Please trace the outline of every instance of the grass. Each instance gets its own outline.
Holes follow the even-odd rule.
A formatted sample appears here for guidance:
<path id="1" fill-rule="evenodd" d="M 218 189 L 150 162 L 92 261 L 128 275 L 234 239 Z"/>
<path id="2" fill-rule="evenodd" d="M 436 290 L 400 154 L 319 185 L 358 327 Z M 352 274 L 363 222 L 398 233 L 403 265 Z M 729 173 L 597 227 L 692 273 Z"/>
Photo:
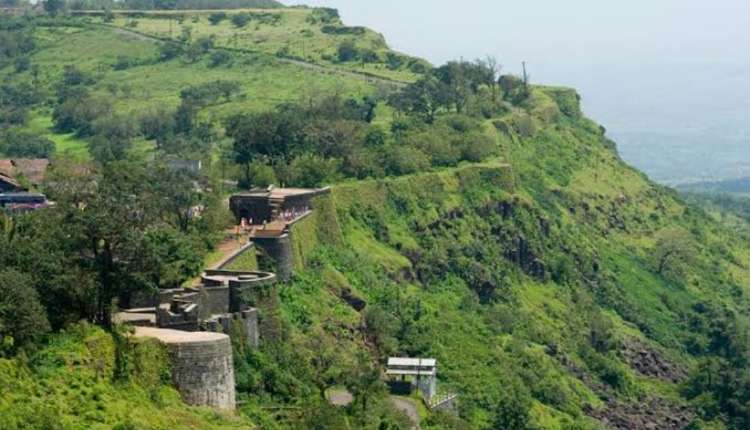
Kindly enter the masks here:
<path id="1" fill-rule="evenodd" d="M 297 8 L 287 8 L 282 10 L 238 10 L 224 11 L 229 17 L 238 13 L 265 14 L 281 17 L 278 23 L 265 23 L 258 20 L 253 20 L 243 27 L 238 27 L 231 23 L 229 18 L 213 26 L 208 19 L 209 15 L 219 11 L 186 11 L 182 13 L 144 13 L 141 17 L 135 18 L 115 13 L 115 20 L 109 25 L 165 39 L 176 39 L 185 31 L 189 31 L 194 39 L 201 37 L 213 37 L 217 46 L 234 49 L 287 57 L 346 70 L 364 72 L 388 79 L 407 81 L 413 81 L 417 78 L 414 73 L 403 69 L 391 70 L 383 63 L 370 63 L 364 64 L 359 62 L 341 63 L 335 61 L 339 45 L 345 41 L 354 42 L 358 48 L 371 50 L 378 53 L 382 59 L 389 51 L 383 36 L 368 29 L 359 35 L 343 35 L 327 34 L 322 31 L 323 27 L 330 24 L 312 21 L 315 9 Z M 101 17 L 93 18 L 94 22 L 102 23 Z M 182 22 L 177 18 L 185 16 Z"/>
<path id="2" fill-rule="evenodd" d="M 224 430 L 249 428 L 253 424 L 241 417 L 220 414 L 207 408 L 188 407 L 182 402 L 178 393 L 170 387 L 167 357 L 163 347 L 153 341 L 133 340 L 129 354 L 131 369 L 128 379 L 114 380 L 115 346 L 110 334 L 82 323 L 54 336 L 48 345 L 33 355 L 28 365 L 18 359 L 14 360 L 0 359 L 0 384 L 4 387 L 0 402 L 0 428 L 9 430 L 32 428 L 85 429 L 138 428 L 166 430 L 174 428 Z"/>
<path id="3" fill-rule="evenodd" d="M 117 32 L 110 28 L 45 27 L 38 29 L 40 47 L 31 57 L 32 63 L 38 65 L 41 71 L 39 79 L 44 92 L 51 97 L 65 65 L 73 65 L 96 78 L 92 93 L 111 99 L 116 111 L 137 114 L 160 107 L 175 108 L 180 102 L 180 91 L 187 87 L 217 80 L 237 81 L 241 86 L 241 95 L 202 109 L 201 119 L 219 124 L 229 116 L 240 112 L 269 109 L 282 103 L 296 101 L 319 94 L 337 92 L 346 96 L 359 97 L 374 93 L 375 87 L 361 78 L 347 78 L 279 61 L 270 55 L 234 53 L 232 64 L 213 68 L 209 66 L 207 57 L 191 64 L 180 58 L 165 62 L 157 62 L 158 48 L 155 41 Z M 43 108 L 32 112 L 26 129 L 45 136 L 56 142 L 57 154 L 66 153 L 78 159 L 88 159 L 86 141 L 69 134 L 57 134 L 52 130 L 51 113 Z M 137 60 L 140 65 L 123 70 L 114 70 L 113 65 L 122 56 Z M 15 80 L 32 80 L 29 71 L 11 76 Z M 12 73 L 11 67 L 0 70 L 0 78 L 9 79 Z M 148 151 L 149 144 L 142 144 L 139 149 Z"/>

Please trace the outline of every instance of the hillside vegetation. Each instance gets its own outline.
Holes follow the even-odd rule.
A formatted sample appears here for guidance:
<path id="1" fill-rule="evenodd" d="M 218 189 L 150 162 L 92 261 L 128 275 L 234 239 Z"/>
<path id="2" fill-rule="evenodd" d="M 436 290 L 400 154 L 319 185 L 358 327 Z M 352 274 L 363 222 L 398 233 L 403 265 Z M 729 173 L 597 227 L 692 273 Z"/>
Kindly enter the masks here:
<path id="1" fill-rule="evenodd" d="M 406 415 L 395 409 L 380 375 L 388 356 L 436 357 L 440 391 L 459 394 L 458 414 L 421 412 L 422 429 L 744 429 L 750 427 L 750 346 L 747 342 L 750 249 L 736 229 L 623 163 L 603 128 L 585 117 L 574 89 L 531 85 L 522 78 L 501 74 L 492 59 L 430 67 L 389 50 L 379 34 L 347 27 L 328 9 L 285 8 L 218 12 L 103 12 L 92 16 L 19 18 L 0 21 L 0 63 L 0 154 L 52 156 L 55 166 L 41 189 L 58 203 L 54 208 L 0 221 L 0 381 L 11 387 L 0 398 L 0 423 L 16 429 L 33 422 L 39 428 L 234 428 L 254 424 L 262 428 L 391 429 L 412 427 Z M 163 357 L 156 346 L 128 344 L 109 318 L 121 299 L 134 292 L 178 286 L 194 278 L 233 222 L 222 202 L 233 189 L 227 178 L 245 187 L 284 183 L 293 186 L 332 185 L 332 193 L 314 201 L 314 213 L 291 229 L 296 269 L 293 280 L 255 293 L 261 316 L 261 348 L 234 344 L 239 412 L 226 417 L 182 405 L 164 379 Z M 168 157 L 203 159 L 208 167 L 199 177 L 165 168 Z M 333 407 L 327 400 L 332 391 L 345 389 L 354 397 L 349 407 Z M 190 207 L 206 207 L 201 218 L 185 217 Z M 260 268 L 274 270 L 273 264 L 259 255 Z M 79 323 L 92 320 L 104 330 Z"/>

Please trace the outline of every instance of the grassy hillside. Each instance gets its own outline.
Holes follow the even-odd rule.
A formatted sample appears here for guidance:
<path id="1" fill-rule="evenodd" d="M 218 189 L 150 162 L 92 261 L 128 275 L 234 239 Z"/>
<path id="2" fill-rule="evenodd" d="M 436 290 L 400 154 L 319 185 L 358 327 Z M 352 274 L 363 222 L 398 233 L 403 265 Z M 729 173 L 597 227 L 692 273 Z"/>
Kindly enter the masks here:
<path id="1" fill-rule="evenodd" d="M 382 35 L 364 27 L 349 27 L 343 24 L 335 10 L 299 7 L 281 9 L 272 11 L 260 9 L 230 10 L 217 12 L 203 11 L 115 12 L 112 18 L 107 18 L 101 13 L 87 13 L 94 23 L 102 23 L 166 40 L 177 40 L 188 30 L 193 38 L 212 37 L 217 46 L 235 50 L 266 53 L 281 58 L 308 62 L 400 81 L 414 81 L 418 73 L 429 67 L 425 61 L 394 52 L 389 49 Z M 344 55 L 340 49 L 350 43 L 353 49 Z"/>
<path id="2" fill-rule="evenodd" d="M 252 424 L 245 419 L 221 414 L 207 408 L 192 408 L 185 405 L 170 384 L 170 376 L 166 351 L 157 342 L 138 340 L 131 344 L 117 347 L 111 335 L 87 325 L 78 325 L 58 335 L 51 343 L 36 353 L 31 361 L 20 358 L 12 360 L 0 358 L 0 382 L 4 388 L 0 401 L 0 428 L 7 429 L 171 429 L 175 428 L 224 430 L 249 428 Z"/>
<path id="3" fill-rule="evenodd" d="M 218 80 L 237 82 L 240 86 L 240 94 L 230 100 L 223 99 L 205 108 L 201 113 L 207 121 L 215 122 L 239 111 L 267 109 L 281 103 L 295 101 L 320 93 L 338 92 L 345 95 L 358 95 L 374 93 L 374 86 L 358 78 L 343 79 L 339 76 L 280 61 L 271 56 L 260 53 L 233 53 L 231 63 L 216 67 L 210 67 L 208 55 L 191 63 L 181 57 L 159 62 L 159 45 L 157 41 L 114 29 L 83 26 L 77 24 L 72 26 L 56 25 L 37 28 L 34 32 L 38 47 L 30 57 L 30 61 L 38 67 L 37 78 L 32 77 L 33 69 L 17 73 L 10 66 L 0 70 L 1 78 L 17 82 L 38 81 L 48 97 L 52 98 L 65 66 L 75 65 L 79 69 L 95 77 L 92 92 L 113 102 L 116 110 L 125 113 L 139 114 L 155 108 L 174 108 L 180 103 L 180 91 L 184 88 Z M 26 129 L 36 134 L 48 137 L 55 142 L 59 153 L 70 152 L 73 156 L 86 157 L 85 141 L 68 134 L 59 134 L 52 130 L 51 109 L 40 103 L 34 109 Z M 126 60 L 132 65 L 116 71 L 115 63 Z"/>
<path id="4" fill-rule="evenodd" d="M 355 349 L 362 339 L 381 361 L 390 354 L 437 357 L 441 388 L 461 394 L 462 414 L 470 428 L 490 428 L 511 397 L 528 408 L 532 429 L 603 428 L 592 416 L 639 428 L 650 420 L 662 428 L 684 428 L 697 417 L 684 395 L 683 385 L 712 340 L 708 316 L 718 308 L 745 312 L 748 277 L 745 244 L 734 239 L 700 210 L 687 205 L 673 192 L 649 182 L 644 176 L 623 163 L 598 126 L 580 116 L 573 91 L 538 88 L 524 111 L 497 120 L 511 165 L 476 165 L 383 181 L 358 182 L 334 187 L 333 195 L 298 239 L 302 248 L 315 250 L 293 284 L 281 293 L 282 315 L 300 337 L 321 331 Z M 696 252 L 690 266 L 674 266 L 672 273 L 657 273 L 654 257 L 659 251 L 658 237 L 666 229 L 681 229 L 688 233 Z M 530 113 L 534 131 L 523 137 L 508 125 Z M 344 295 L 354 295 L 368 303 L 361 313 L 347 305 Z"/>
<path id="5" fill-rule="evenodd" d="M 332 195 L 317 199 L 314 214 L 292 228 L 295 275 L 292 282 L 256 292 L 264 344 L 259 350 L 234 350 L 240 412 L 262 428 L 407 428 L 406 417 L 394 409 L 378 377 L 388 355 L 437 357 L 441 391 L 459 394 L 459 415 L 423 413 L 423 429 L 599 429 L 603 428 L 740 429 L 750 425 L 749 347 L 746 343 L 750 254 L 744 237 L 622 162 L 603 128 L 583 116 L 576 92 L 566 88 L 531 86 L 508 75 L 498 82 L 494 68 L 478 63 L 451 63 L 421 79 L 422 62 L 390 51 L 381 36 L 369 30 L 345 27 L 331 9 L 286 8 L 274 10 L 91 13 L 84 17 L 37 20 L 23 30 L 33 34 L 34 46 L 1 64 L 3 112 L 12 128 L 52 139 L 59 154 L 87 160 L 92 141 L 135 143 L 135 151 L 100 160 L 99 185 L 110 185 L 115 198 L 173 195 L 193 188 L 191 181 L 149 190 L 164 178 L 146 162 L 128 172 L 106 171 L 134 154 L 169 154 L 169 148 L 153 151 L 152 129 L 171 128 L 161 144 L 203 142 L 198 155 L 212 161 L 227 156 L 206 175 L 246 168 L 251 183 L 289 178 L 306 185 L 334 181 Z M 161 376 L 165 365 L 155 349 L 131 350 L 133 367 L 116 373 L 118 351 L 109 333 L 80 326 L 49 337 L 40 351 L 0 361 L 0 382 L 13 385 L 0 403 L 8 427 L 61 422 L 63 428 L 234 428 L 248 423 L 183 406 Z M 9 222 L 0 237 L 24 252 L 0 254 L 14 270 L 27 271 L 41 249 L 51 278 L 72 286 L 54 293 L 71 300 L 70 314 L 89 312 L 91 291 L 75 288 L 98 286 L 101 275 L 56 221 L 80 217 L 75 209 L 62 218 L 30 218 L 16 231 Z M 168 230 L 180 251 L 211 250 L 212 236 L 227 226 L 217 203 L 228 190 L 222 181 L 204 219 Z M 125 269 L 143 270 L 147 279 L 172 269 L 172 254 Z M 68 135 L 53 130 L 71 105 L 85 118 Z M 355 397 L 348 408 L 333 408 L 325 399 L 329 392 L 346 387 Z M 185 207 L 178 205 L 147 217 L 155 231 L 171 224 L 171 211 L 183 215 Z M 58 310 L 44 276 L 34 275 L 44 306 Z M 82 283 L 54 264 L 62 259 L 81 272 Z M 185 129 L 176 126 L 182 109 L 195 114 Z M 419 82 L 391 99 L 389 92 L 419 78 Z M 190 206 L 204 202 L 191 195 L 178 195 Z M 90 106 L 106 109 L 105 127 Z M 237 264 L 268 265 L 264 256 Z M 13 124 L 16 109 L 29 116 Z M 112 266 L 130 261 L 112 258 Z M 133 227 L 128 238 L 143 232 Z"/>

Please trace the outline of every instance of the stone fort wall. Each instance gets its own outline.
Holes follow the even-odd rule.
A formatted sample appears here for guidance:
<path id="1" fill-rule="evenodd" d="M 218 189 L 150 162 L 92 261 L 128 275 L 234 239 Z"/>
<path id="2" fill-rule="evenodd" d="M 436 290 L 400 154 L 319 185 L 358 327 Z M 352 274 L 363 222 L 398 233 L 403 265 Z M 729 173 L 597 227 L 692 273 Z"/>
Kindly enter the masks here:
<path id="1" fill-rule="evenodd" d="M 235 392 L 235 383 L 231 344 L 229 336 L 220 333 L 200 332 L 185 332 L 181 331 L 148 327 L 136 327 L 135 336 L 154 338 L 167 345 L 170 357 L 172 378 L 174 384 L 184 401 L 191 405 L 213 407 L 219 409 L 234 409 L 236 405 Z"/>

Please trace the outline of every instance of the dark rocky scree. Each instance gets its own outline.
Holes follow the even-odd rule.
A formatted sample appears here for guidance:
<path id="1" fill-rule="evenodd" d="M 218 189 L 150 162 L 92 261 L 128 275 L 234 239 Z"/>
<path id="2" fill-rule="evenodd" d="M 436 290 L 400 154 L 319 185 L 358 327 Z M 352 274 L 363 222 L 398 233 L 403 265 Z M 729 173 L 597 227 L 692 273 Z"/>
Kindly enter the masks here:
<path id="1" fill-rule="evenodd" d="M 676 383 L 684 381 L 687 377 L 687 371 L 683 368 L 669 361 L 658 351 L 652 349 L 638 341 L 629 341 L 624 343 L 622 350 L 620 352 L 625 359 L 636 371 L 642 375 Z"/>
<path id="2" fill-rule="evenodd" d="M 673 405 L 662 399 L 653 399 L 648 401 L 644 401 L 627 404 L 612 400 L 607 403 L 606 407 L 600 410 L 591 409 L 586 411 L 587 415 L 597 419 L 609 428 L 620 430 L 682 430 L 687 428 L 694 419 L 694 413 L 685 406 Z"/>
<path id="3" fill-rule="evenodd" d="M 367 305 L 366 301 L 359 297 L 354 294 L 350 288 L 344 286 L 339 292 L 339 296 L 350 306 L 358 312 L 361 312 Z"/>
<path id="4" fill-rule="evenodd" d="M 624 403 L 617 400 L 615 395 L 610 387 L 592 378 L 590 374 L 576 365 L 565 355 L 560 353 L 555 347 L 547 346 L 547 353 L 556 359 L 574 375 L 597 394 L 607 405 L 601 409 L 595 409 L 589 406 L 585 411 L 587 415 L 600 421 L 609 428 L 619 430 L 682 430 L 687 428 L 696 416 L 688 407 L 672 404 L 663 399 L 653 399 Z M 685 372 L 676 365 L 667 363 L 659 353 L 650 350 L 642 344 L 634 342 L 630 344 L 632 352 L 637 356 L 650 357 L 644 363 L 652 363 L 651 359 L 661 364 L 654 367 L 644 367 L 644 372 L 657 373 L 664 376 L 668 374 L 674 377 L 685 378 Z M 673 373 L 668 373 L 663 370 L 655 370 L 669 367 Z M 632 353 L 620 352 L 624 355 Z M 637 348 L 631 347 L 638 344 Z M 656 375 L 646 375 L 656 377 Z"/>

